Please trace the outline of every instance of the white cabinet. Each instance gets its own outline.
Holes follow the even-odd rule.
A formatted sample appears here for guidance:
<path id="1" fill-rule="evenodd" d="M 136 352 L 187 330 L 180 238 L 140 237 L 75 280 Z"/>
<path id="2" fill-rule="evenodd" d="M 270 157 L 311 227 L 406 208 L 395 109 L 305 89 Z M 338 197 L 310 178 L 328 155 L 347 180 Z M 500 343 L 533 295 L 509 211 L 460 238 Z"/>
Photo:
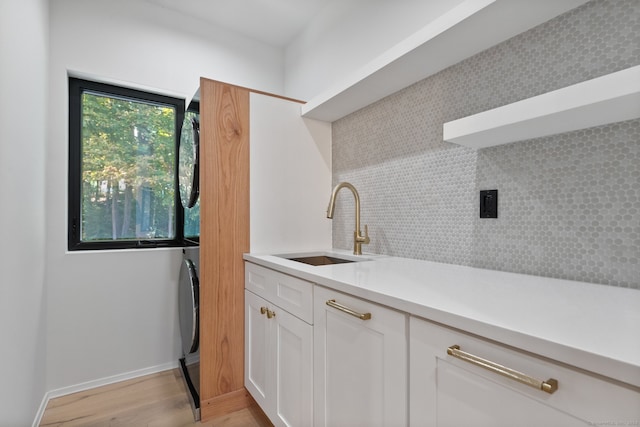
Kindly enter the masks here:
<path id="1" fill-rule="evenodd" d="M 412 317 L 410 321 L 410 423 L 411 427 L 426 426 L 511 426 L 564 426 L 607 425 L 633 425 L 640 420 L 640 394 L 637 389 L 560 364 L 421 319 Z M 548 393 L 495 372 L 506 368 L 517 371 L 514 376 L 530 377 L 535 381 L 557 380 L 557 390 L 552 393 Z M 474 363 L 448 354 L 448 348 L 455 345 L 463 352 L 462 357 L 481 357 Z"/>
<path id="2" fill-rule="evenodd" d="M 308 282 L 248 263 L 246 263 L 245 316 L 245 386 L 275 426 L 311 426 L 313 422 L 312 376 L 313 370 L 313 330 L 311 325 L 285 310 L 283 306 L 289 306 L 291 310 L 308 319 L 312 319 L 312 284 Z"/>
<path id="3" fill-rule="evenodd" d="M 358 426 L 411 427 L 485 426 L 489 427 L 619 425 L 636 425 L 640 417 L 640 389 L 622 382 L 559 362 L 418 317 L 248 262 L 245 266 L 245 386 L 276 426 L 354 427 Z"/>
<path id="4" fill-rule="evenodd" d="M 264 313 L 264 309 L 268 304 L 265 300 L 245 289 L 245 386 L 259 405 L 266 412 L 270 402 L 274 393 L 271 389 L 275 383 L 272 379 L 266 380 L 271 373 L 272 358 L 267 349 L 267 345 L 271 340 L 271 336 L 270 329 L 273 322 L 268 322 Z"/>
<path id="5" fill-rule="evenodd" d="M 387 427 L 406 426 L 408 417 L 407 350 L 407 316 L 403 313 L 316 285 L 314 291 L 314 422 L 315 427 L 366 426 L 383 426 Z"/>

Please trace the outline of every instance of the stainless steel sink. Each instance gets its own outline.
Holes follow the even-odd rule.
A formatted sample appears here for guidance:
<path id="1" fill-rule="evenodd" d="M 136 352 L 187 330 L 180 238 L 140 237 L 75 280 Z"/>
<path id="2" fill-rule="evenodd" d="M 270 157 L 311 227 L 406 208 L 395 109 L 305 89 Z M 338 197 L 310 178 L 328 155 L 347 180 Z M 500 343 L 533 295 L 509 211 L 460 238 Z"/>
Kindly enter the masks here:
<path id="1" fill-rule="evenodd" d="M 371 258 L 354 255 L 338 253 L 330 251 L 310 251 L 308 252 L 303 252 L 282 254 L 274 255 L 277 257 L 314 266 L 322 266 L 340 264 L 367 261 Z"/>
<path id="2" fill-rule="evenodd" d="M 298 262 L 304 263 L 310 265 L 317 266 L 337 264 L 356 262 L 356 260 L 335 257 L 331 256 L 323 255 L 313 255 L 315 256 L 292 257 L 287 259 Z"/>

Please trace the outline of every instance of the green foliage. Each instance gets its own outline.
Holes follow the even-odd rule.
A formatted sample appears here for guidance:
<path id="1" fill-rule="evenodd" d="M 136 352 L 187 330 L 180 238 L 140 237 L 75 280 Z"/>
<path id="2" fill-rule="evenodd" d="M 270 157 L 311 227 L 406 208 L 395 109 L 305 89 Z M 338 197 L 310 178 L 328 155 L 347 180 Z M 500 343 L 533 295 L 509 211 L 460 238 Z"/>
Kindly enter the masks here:
<path id="1" fill-rule="evenodd" d="M 187 238 L 199 237 L 200 233 L 200 199 L 196 203 L 192 208 L 184 210 L 184 236 Z"/>
<path id="2" fill-rule="evenodd" d="M 86 92 L 82 96 L 82 240 L 138 239 L 159 237 L 172 238 L 175 234 L 174 202 L 175 154 L 175 110 L 170 107 Z"/>

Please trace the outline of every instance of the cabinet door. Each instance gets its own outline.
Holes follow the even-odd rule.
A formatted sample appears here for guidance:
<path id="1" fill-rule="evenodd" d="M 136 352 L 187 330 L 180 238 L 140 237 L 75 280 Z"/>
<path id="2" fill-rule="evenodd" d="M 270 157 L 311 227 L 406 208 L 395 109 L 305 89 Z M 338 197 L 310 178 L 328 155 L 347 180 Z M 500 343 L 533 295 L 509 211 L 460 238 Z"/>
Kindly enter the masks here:
<path id="1" fill-rule="evenodd" d="M 481 426 L 502 427 L 541 426 L 632 425 L 640 418 L 640 393 L 631 387 L 563 365 L 453 329 L 412 317 L 410 321 L 410 423 L 412 427 Z M 558 389 L 550 394 L 496 373 L 495 369 L 486 369 L 491 363 L 484 363 L 484 367 L 448 354 L 447 349 L 455 345 L 466 352 L 538 380 L 547 381 L 552 378 L 558 381 Z"/>
<path id="2" fill-rule="evenodd" d="M 245 291 L 245 386 L 264 412 L 269 416 L 269 402 L 275 392 L 271 389 L 275 384 L 273 377 L 274 371 L 271 367 L 273 363 L 272 356 L 269 350 L 270 323 L 261 311 L 263 307 L 267 308 L 267 301 L 249 291 Z"/>
<path id="3" fill-rule="evenodd" d="M 300 427 L 312 426 L 313 422 L 312 376 L 313 356 L 313 331 L 312 326 L 249 291 L 245 291 L 245 341 L 246 345 L 245 364 L 245 386 L 268 417 L 275 426 Z"/>
<path id="4" fill-rule="evenodd" d="M 365 426 L 381 426 L 390 427 L 407 425 L 407 351 L 406 316 L 402 313 L 341 293 L 316 286 L 314 292 L 314 415 L 316 427 Z M 360 313 L 371 313 L 371 319 L 364 320 L 325 304 L 331 300 Z"/>
<path id="5" fill-rule="evenodd" d="M 275 315 L 270 321 L 272 328 L 272 334 L 270 338 L 274 346 L 273 350 L 275 366 L 272 370 L 275 372 L 276 390 L 274 405 L 274 416 L 271 421 L 277 426 L 304 427 L 313 425 L 313 390 L 312 386 L 313 364 L 313 327 L 278 307 L 273 307 Z"/>

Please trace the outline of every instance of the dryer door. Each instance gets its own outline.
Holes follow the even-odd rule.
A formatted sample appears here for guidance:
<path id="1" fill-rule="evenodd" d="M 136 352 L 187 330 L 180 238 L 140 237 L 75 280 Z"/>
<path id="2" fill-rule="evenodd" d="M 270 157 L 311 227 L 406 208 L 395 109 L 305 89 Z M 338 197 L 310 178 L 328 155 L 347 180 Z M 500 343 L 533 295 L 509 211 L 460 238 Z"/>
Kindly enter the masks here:
<path id="1" fill-rule="evenodd" d="M 199 114 L 193 111 L 187 110 L 185 114 L 185 118 L 182 126 L 179 147 L 178 160 L 179 178 L 178 176 L 180 196 L 182 205 L 185 209 L 191 208 L 196 204 L 199 194 Z"/>
<path id="2" fill-rule="evenodd" d="M 182 264 L 180 273 L 179 286 L 179 318 L 182 343 L 182 348 L 185 355 L 196 352 L 199 345 L 199 282 L 195 265 L 191 259 L 185 259 Z"/>

